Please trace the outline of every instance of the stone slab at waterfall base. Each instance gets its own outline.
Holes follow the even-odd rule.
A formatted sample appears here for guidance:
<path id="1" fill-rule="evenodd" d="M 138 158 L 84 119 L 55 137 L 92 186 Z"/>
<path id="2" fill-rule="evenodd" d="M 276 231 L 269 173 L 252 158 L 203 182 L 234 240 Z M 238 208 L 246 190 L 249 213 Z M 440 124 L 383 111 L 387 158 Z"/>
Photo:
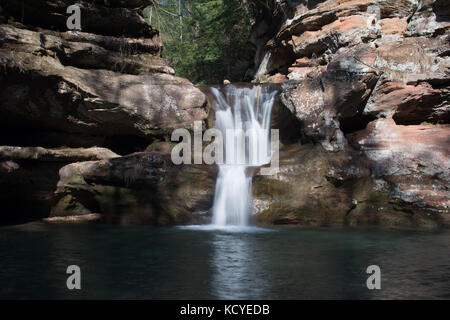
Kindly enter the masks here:
<path id="1" fill-rule="evenodd" d="M 421 167 L 421 178 L 414 178 L 418 163 L 408 157 L 393 154 L 389 161 L 376 163 L 362 156 L 360 152 L 349 149 L 337 152 L 332 156 L 319 145 L 292 146 L 283 148 L 280 157 L 280 173 L 275 176 L 256 176 L 253 181 L 254 199 L 254 207 L 257 221 L 262 225 L 281 224 L 293 224 L 303 226 L 365 226 L 433 228 L 450 226 L 448 211 L 448 197 L 445 177 L 440 180 L 434 178 L 433 165 Z M 407 172 L 388 173 L 381 171 L 374 174 L 374 166 L 380 166 L 385 169 L 391 166 L 405 167 Z M 374 153 L 384 157 L 389 150 L 379 147 Z M 429 152 L 424 147 L 423 152 Z M 410 164 L 409 170 L 406 164 Z"/>
<path id="2" fill-rule="evenodd" d="M 122 157 L 96 161 L 81 162 L 70 164 L 62 168 L 59 173 L 60 177 L 55 194 L 56 204 L 52 209 L 52 216 L 71 215 L 94 213 L 103 213 L 102 221 L 110 223 L 129 224 L 145 224 L 166 225 L 208 222 L 207 217 L 212 206 L 217 170 L 215 166 L 192 165 L 175 166 L 169 156 L 154 152 L 152 153 L 137 153 Z"/>
<path id="3" fill-rule="evenodd" d="M 54 194 L 59 178 L 58 170 L 71 162 L 97 160 L 114 158 L 120 156 L 107 149 L 95 147 L 91 148 L 66 148 L 48 149 L 40 147 L 22 147 L 0 146 L 0 202 L 2 208 L 0 218 L 1 223 L 19 223 L 48 217 L 55 202 Z"/>

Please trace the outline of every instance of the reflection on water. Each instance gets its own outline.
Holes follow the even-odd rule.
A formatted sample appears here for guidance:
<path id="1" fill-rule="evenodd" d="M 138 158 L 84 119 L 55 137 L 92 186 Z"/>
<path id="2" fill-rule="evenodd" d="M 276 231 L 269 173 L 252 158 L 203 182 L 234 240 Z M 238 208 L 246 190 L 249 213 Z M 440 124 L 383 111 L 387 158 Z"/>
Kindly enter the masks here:
<path id="1" fill-rule="evenodd" d="M 228 234 L 216 234 L 213 238 L 212 245 L 213 249 L 212 264 L 214 267 L 212 284 L 213 282 L 212 293 L 218 299 L 249 299 L 266 296 L 269 284 L 266 278 L 262 276 L 260 265 L 256 263 L 259 252 L 258 244 L 253 245 L 242 236 L 234 236 L 232 237 Z"/>
<path id="2" fill-rule="evenodd" d="M 207 227 L 172 228 L 126 227 L 98 225 L 89 226 L 45 225 L 31 224 L 22 226 L 0 228 L 0 298 L 57 299 L 89 298 L 144 299 L 359 299 L 450 298 L 450 258 L 449 253 L 450 231 L 400 231 L 279 228 L 263 229 L 258 228 L 218 230 Z M 82 271 L 82 291 L 68 291 L 65 286 L 67 265 L 78 264 Z M 382 274 L 382 290 L 369 291 L 366 287 L 366 267 L 373 264 L 380 265 Z"/>
<path id="3" fill-rule="evenodd" d="M 209 224 L 207 225 L 194 225 L 182 226 L 176 227 L 183 230 L 211 231 L 220 231 L 228 233 L 250 233 L 267 232 L 271 232 L 275 230 L 271 229 L 252 226 L 246 226 L 224 225 L 225 226 L 220 225 Z"/>

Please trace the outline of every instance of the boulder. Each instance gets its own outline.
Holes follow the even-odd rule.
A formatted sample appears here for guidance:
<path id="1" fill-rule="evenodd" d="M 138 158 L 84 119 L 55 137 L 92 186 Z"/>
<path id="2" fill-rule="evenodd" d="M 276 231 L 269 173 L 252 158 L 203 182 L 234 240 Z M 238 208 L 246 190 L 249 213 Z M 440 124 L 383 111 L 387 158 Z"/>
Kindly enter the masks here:
<path id="1" fill-rule="evenodd" d="M 375 178 L 371 173 L 372 161 L 352 149 L 336 152 L 331 156 L 319 145 L 306 144 L 301 146 L 289 146 L 280 151 L 280 172 L 273 176 L 255 176 L 253 180 L 253 209 L 256 221 L 262 225 L 281 224 L 291 224 L 305 226 L 363 226 L 432 228 L 449 226 L 448 211 L 448 197 L 445 193 L 444 183 L 439 186 L 428 185 L 432 189 L 418 188 L 418 184 L 412 184 L 413 178 L 401 186 L 407 189 L 401 189 L 382 173 Z M 437 168 L 440 174 L 445 174 L 445 167 Z M 429 198 L 428 206 L 422 201 Z M 434 193 L 433 199 L 428 197 Z M 379 150 L 381 156 L 383 151 Z"/>
<path id="2" fill-rule="evenodd" d="M 449 143 L 450 125 L 410 125 L 406 126 L 398 125 L 391 119 L 380 119 L 370 123 L 365 130 L 354 133 L 348 137 L 355 149 L 363 151 L 364 155 L 371 160 L 372 173 L 373 179 L 384 179 L 393 189 L 393 196 L 406 203 L 419 207 L 429 208 L 437 213 L 449 213 L 450 205 L 449 193 L 448 189 L 450 180 L 450 160 Z"/>
<path id="3" fill-rule="evenodd" d="M 80 162 L 67 165 L 60 169 L 58 187 L 56 193 L 57 203 L 52 209 L 52 216 L 72 215 L 78 213 L 88 214 L 97 212 L 102 214 L 103 220 L 110 223 L 129 224 L 151 224 L 162 225 L 196 223 L 203 222 L 208 218 L 209 210 L 212 206 L 217 172 L 216 166 L 200 165 L 187 165 L 177 166 L 172 163 L 170 156 L 155 152 L 144 152 L 117 158 L 95 161 Z M 75 212 L 70 208 L 77 208 Z"/>
<path id="4" fill-rule="evenodd" d="M 342 149 L 344 145 L 343 132 L 352 131 L 365 126 L 365 119 L 362 114 L 365 104 L 377 82 L 378 75 L 370 65 L 376 58 L 374 50 L 370 47 L 363 45 L 356 48 L 342 53 L 328 64 L 327 70 L 318 76 L 294 84 L 286 85 L 281 95 L 283 102 L 301 122 L 303 136 L 310 141 L 323 143 L 324 147 L 331 151 Z M 350 129 L 340 127 L 340 121 L 345 124 L 348 119 L 354 119 Z"/>
<path id="5" fill-rule="evenodd" d="M 56 204 L 54 194 L 58 180 L 58 172 L 60 168 L 74 161 L 82 161 L 108 159 L 118 157 L 118 155 L 107 149 L 102 148 L 76 149 L 65 148 L 53 149 L 47 149 L 39 147 L 30 147 L 0 146 L 0 202 L 2 207 L 0 220 L 0 224 L 11 223 L 19 223 L 49 217 L 52 206 Z M 77 211 L 73 207 L 72 212 Z"/>

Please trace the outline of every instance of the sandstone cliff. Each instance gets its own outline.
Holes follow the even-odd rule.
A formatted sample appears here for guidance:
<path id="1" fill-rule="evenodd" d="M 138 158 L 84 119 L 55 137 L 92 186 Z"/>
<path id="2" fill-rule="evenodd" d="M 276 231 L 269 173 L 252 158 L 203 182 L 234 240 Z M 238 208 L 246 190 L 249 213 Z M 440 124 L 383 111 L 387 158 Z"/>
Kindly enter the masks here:
<path id="1" fill-rule="evenodd" d="M 255 81 L 280 84 L 281 91 L 274 108 L 272 126 L 281 130 L 280 174 L 274 176 L 254 176 L 254 216 L 261 224 L 418 226 L 431 227 L 450 226 L 450 184 L 450 81 L 449 0 L 316 0 L 256 1 L 261 8 L 249 42 L 255 50 L 254 69 L 246 71 Z M 82 11 L 82 31 L 67 31 L 65 10 L 73 1 L 33 0 L 28 1 L 0 0 L 0 171 L 2 216 L 0 222 L 15 222 L 46 217 L 101 213 L 104 221 L 119 223 L 138 223 L 167 224 L 200 222 L 212 205 L 216 172 L 215 166 L 174 166 L 168 156 L 171 146 L 168 135 L 176 127 L 190 128 L 196 119 L 210 126 L 213 116 L 204 94 L 187 80 L 174 76 L 174 71 L 162 57 L 163 47 L 157 31 L 143 21 L 141 11 L 151 1 L 77 1 Z"/>
<path id="2" fill-rule="evenodd" d="M 268 29 L 255 28 L 253 40 L 259 47 L 256 62 L 255 81 L 283 83 L 282 102 L 299 122 L 298 133 L 303 143 L 301 147 L 286 147 L 283 153 L 280 176 L 270 178 L 257 177 L 255 184 L 256 208 L 261 220 L 280 223 L 357 225 L 370 223 L 383 225 L 432 226 L 449 224 L 450 190 L 450 124 L 450 40 L 450 2 L 446 0 L 338 0 L 314 1 L 301 0 L 297 1 L 275 1 L 263 9 L 267 12 L 256 26 L 271 25 Z"/>
<path id="3" fill-rule="evenodd" d="M 95 199 L 81 190 L 69 190 L 63 195 L 55 193 L 59 177 L 58 170 L 74 161 L 109 159 L 136 152 L 158 150 L 158 145 L 165 143 L 174 128 L 190 128 L 195 120 L 203 121 L 208 117 L 205 95 L 187 80 L 174 76 L 174 71 L 161 56 L 163 47 L 157 31 L 147 24 L 142 16 L 142 10 L 152 2 L 147 0 L 127 1 L 75 1 L 81 9 L 81 30 L 67 31 L 66 21 L 69 16 L 66 11 L 73 1 L 32 0 L 28 1 L 0 0 L 0 145 L 0 166 L 2 221 L 19 221 L 49 216 L 55 212 L 65 215 L 75 213 L 99 212 L 100 208 Z M 109 148 L 115 152 L 98 149 L 81 149 L 94 147 Z M 118 185 L 117 181 L 108 181 L 108 185 Z"/>

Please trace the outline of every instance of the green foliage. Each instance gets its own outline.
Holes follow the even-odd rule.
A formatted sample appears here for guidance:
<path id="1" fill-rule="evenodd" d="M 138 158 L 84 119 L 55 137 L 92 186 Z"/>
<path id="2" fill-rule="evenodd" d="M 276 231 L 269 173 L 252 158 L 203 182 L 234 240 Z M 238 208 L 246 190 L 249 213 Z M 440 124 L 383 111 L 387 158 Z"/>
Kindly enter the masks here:
<path id="1" fill-rule="evenodd" d="M 233 81 L 242 80 L 251 56 L 246 46 L 252 24 L 249 6 L 242 0 L 168 0 L 160 1 L 151 8 L 147 8 L 145 13 L 148 22 L 159 31 L 165 47 L 163 55 L 172 65 L 180 76 L 185 77 L 197 84 L 207 84 L 219 83 L 226 79 Z"/>

